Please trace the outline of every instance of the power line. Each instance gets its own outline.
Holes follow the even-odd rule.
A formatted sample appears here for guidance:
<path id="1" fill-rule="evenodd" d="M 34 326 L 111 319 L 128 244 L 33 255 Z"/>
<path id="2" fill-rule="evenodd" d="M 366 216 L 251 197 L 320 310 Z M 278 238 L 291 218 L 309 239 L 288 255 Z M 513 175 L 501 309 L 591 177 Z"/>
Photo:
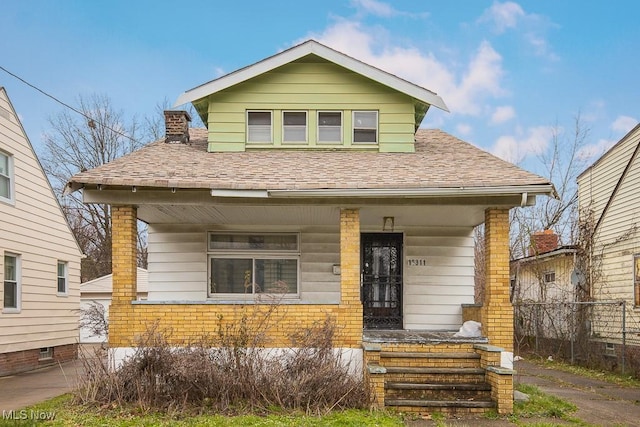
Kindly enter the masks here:
<path id="1" fill-rule="evenodd" d="M 88 120 L 88 125 L 93 128 L 97 124 L 104 128 L 109 130 L 134 142 L 139 143 L 136 139 L 119 131 L 108 126 L 94 119 L 83 112 L 77 109 L 52 95 L 48 93 L 17 75 L 11 72 L 2 66 L 0 64 L 0 69 L 6 73 L 17 79 L 26 85 L 32 88 L 51 99 L 69 109 L 84 117 Z"/>

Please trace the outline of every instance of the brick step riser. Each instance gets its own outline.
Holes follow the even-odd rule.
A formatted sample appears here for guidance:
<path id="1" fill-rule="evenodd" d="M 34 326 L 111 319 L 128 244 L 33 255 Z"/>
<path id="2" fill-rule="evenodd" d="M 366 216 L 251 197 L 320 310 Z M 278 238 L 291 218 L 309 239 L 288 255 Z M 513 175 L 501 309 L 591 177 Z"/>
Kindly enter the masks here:
<path id="1" fill-rule="evenodd" d="M 476 359 L 422 359 L 414 358 L 416 359 L 402 358 L 380 358 L 379 365 L 387 367 L 409 367 L 442 368 L 480 368 L 480 361 Z"/>
<path id="2" fill-rule="evenodd" d="M 486 401 L 491 401 L 491 391 L 463 390 L 456 390 L 452 389 L 444 390 L 417 390 L 395 389 L 387 389 L 385 392 L 385 399 L 402 399 L 425 400 L 432 400 L 434 401 L 443 400 L 447 401 L 452 400 L 463 400 Z"/>
<path id="3" fill-rule="evenodd" d="M 387 373 L 385 376 L 385 381 L 388 382 L 422 383 L 428 383 L 449 384 L 454 383 L 477 384 L 486 383 L 485 374 L 456 374 L 450 375 L 439 373 L 430 374 L 420 373 Z"/>

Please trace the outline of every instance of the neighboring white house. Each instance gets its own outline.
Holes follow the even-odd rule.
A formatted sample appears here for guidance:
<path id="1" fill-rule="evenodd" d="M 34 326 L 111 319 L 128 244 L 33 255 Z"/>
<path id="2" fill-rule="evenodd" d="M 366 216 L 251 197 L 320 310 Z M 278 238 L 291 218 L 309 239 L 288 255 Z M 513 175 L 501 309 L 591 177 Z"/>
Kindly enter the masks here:
<path id="1" fill-rule="evenodd" d="M 105 315 L 108 316 L 109 308 L 111 304 L 113 284 L 112 281 L 114 275 L 110 274 L 80 284 L 80 307 L 83 312 L 90 308 L 92 303 L 101 304 L 105 310 Z M 147 300 L 148 278 L 147 269 L 137 268 L 137 300 Z M 99 343 L 107 341 L 107 337 L 103 335 L 94 335 L 87 326 L 80 328 L 80 343 Z"/>
<path id="2" fill-rule="evenodd" d="M 0 86 L 0 279 L 3 283 L 0 293 L 2 304 L 0 315 L 0 376 L 35 368 L 43 364 L 76 358 L 77 352 L 77 341 L 81 252 L 77 244 L 39 161 L 4 88 Z"/>
<path id="3" fill-rule="evenodd" d="M 582 221 L 590 224 L 594 230 L 592 247 L 590 276 L 592 280 L 590 295 L 594 301 L 624 301 L 626 309 L 623 315 L 619 306 L 597 305 L 593 316 L 605 319 L 601 321 L 592 320 L 592 334 L 600 338 L 603 344 L 602 353 L 622 359 L 622 344 L 626 345 L 627 367 L 632 364 L 636 372 L 640 372 L 636 356 L 630 356 L 631 352 L 638 354 L 640 346 L 640 125 L 639 124 L 578 177 L 580 213 Z"/>

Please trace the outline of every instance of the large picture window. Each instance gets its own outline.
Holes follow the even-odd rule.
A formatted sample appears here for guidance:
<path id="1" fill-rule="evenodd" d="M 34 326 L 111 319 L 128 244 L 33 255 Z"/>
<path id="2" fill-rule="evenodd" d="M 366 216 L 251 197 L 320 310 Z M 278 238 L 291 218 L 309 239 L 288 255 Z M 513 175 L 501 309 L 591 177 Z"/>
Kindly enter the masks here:
<path id="1" fill-rule="evenodd" d="M 284 234 L 233 234 L 209 233 L 209 261 L 210 275 L 209 296 L 224 294 L 297 294 L 298 290 L 299 250 L 298 235 L 290 233 Z"/>
<path id="2" fill-rule="evenodd" d="M 19 312 L 20 308 L 20 261 L 19 256 L 11 254 L 4 254 L 4 281 L 3 312 Z"/>
<path id="3" fill-rule="evenodd" d="M 11 201 L 13 197 L 12 184 L 12 157 L 5 153 L 0 150 L 0 200 Z"/>
<path id="4" fill-rule="evenodd" d="M 247 111 L 247 138 L 248 142 L 272 142 L 272 115 L 271 111 Z"/>

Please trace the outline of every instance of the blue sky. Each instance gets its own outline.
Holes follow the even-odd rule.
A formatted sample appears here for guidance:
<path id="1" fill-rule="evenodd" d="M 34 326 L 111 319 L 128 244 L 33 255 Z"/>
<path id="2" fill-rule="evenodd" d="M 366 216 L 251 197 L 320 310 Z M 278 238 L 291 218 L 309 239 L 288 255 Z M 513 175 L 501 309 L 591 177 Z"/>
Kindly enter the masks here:
<path id="1" fill-rule="evenodd" d="M 598 2 L 581 0 L 481 1 L 462 0 L 432 1 L 331 0 L 315 1 L 197 1 L 186 2 L 113 0 L 109 1 L 3 1 L 0 10 L 0 66 L 74 106 L 79 95 L 108 94 L 114 106 L 129 115 L 148 115 L 167 98 L 172 104 L 182 92 L 310 38 L 439 93 L 450 108 L 450 114 L 431 108 L 422 127 L 437 127 L 504 158 L 535 170 L 536 160 L 550 148 L 554 126 L 570 138 L 576 116 L 580 114 L 582 126 L 590 131 L 580 156 L 591 162 L 635 125 L 640 117 L 638 80 L 640 36 L 637 20 L 640 4 L 635 1 Z M 64 108 L 0 70 L 0 85 L 6 88 L 37 151 L 42 149 L 42 135 L 49 130 L 47 119 Z"/>

